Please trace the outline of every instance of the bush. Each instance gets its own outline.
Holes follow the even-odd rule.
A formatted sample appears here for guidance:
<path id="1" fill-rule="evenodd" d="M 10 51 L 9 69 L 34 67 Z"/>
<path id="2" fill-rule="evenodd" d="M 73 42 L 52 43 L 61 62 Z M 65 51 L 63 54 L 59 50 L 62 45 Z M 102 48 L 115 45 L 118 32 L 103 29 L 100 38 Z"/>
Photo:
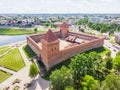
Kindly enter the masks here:
<path id="1" fill-rule="evenodd" d="M 116 56 L 113 60 L 112 62 L 113 64 L 113 68 L 119 71 L 120 71 L 120 56 Z"/>
<path id="2" fill-rule="evenodd" d="M 111 51 L 110 50 L 106 52 L 106 56 L 111 56 Z"/>
<path id="3" fill-rule="evenodd" d="M 20 83 L 21 80 L 20 79 L 16 79 L 12 82 L 12 86 L 13 85 L 16 83 Z"/>
<path id="4" fill-rule="evenodd" d="M 20 87 L 19 86 L 15 86 L 13 90 L 19 90 Z"/>
<path id="5" fill-rule="evenodd" d="M 120 56 L 120 51 L 118 51 L 116 55 L 116 56 Z"/>

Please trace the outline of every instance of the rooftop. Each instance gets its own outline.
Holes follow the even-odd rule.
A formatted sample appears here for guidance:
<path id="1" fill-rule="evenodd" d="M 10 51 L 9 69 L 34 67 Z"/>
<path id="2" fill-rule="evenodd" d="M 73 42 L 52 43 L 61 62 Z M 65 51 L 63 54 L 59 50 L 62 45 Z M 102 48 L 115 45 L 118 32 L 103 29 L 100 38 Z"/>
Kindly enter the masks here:
<path id="1" fill-rule="evenodd" d="M 54 41 L 58 39 L 54 33 L 53 33 L 51 29 L 49 29 L 45 36 L 42 38 L 44 39 L 49 42 L 49 43 Z"/>

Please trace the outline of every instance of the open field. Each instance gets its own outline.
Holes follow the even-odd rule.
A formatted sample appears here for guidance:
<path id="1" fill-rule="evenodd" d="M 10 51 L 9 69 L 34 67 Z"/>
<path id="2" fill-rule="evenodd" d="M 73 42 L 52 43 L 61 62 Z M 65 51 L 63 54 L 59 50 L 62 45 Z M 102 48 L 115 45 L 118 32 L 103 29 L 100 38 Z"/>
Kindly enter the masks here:
<path id="1" fill-rule="evenodd" d="M 1 83 L 5 80 L 11 76 L 12 75 L 1 70 L 0 71 L 0 83 Z"/>
<path id="2" fill-rule="evenodd" d="M 35 54 L 32 50 L 28 45 L 25 45 L 23 48 L 23 50 L 25 54 L 27 57 L 27 58 L 31 58 L 31 57 L 35 56 Z"/>
<path id="3" fill-rule="evenodd" d="M 0 50 L 0 55 L 4 53 L 10 49 L 10 47 L 8 46 L 3 46 L 5 47 L 1 47 Z"/>
<path id="4" fill-rule="evenodd" d="M 94 51 L 102 56 L 105 55 L 109 50 L 110 52 L 110 50 L 104 47 L 98 47 L 100 48 L 96 48 L 88 51 L 85 53 L 89 53 L 93 51 Z"/>
<path id="5" fill-rule="evenodd" d="M 17 29 L 6 29 L 0 28 L 0 35 L 17 35 L 30 34 L 35 33 L 31 30 L 27 30 Z"/>
<path id="6" fill-rule="evenodd" d="M 20 29 L 11 29 L 13 28 L 9 29 L 10 28 L 7 29 L 3 28 L 5 29 L 1 28 L 0 29 L 0 35 L 21 35 L 30 34 L 34 34 L 34 30 L 30 30 Z M 47 31 L 44 30 L 38 30 L 38 33 L 45 32 Z"/>
<path id="7" fill-rule="evenodd" d="M 25 64 L 22 57 L 21 56 L 21 55 L 18 48 L 16 48 L 14 49 L 6 55 L 0 58 L 0 66 L 2 66 L 12 70 L 17 71 L 24 67 L 25 65 Z"/>

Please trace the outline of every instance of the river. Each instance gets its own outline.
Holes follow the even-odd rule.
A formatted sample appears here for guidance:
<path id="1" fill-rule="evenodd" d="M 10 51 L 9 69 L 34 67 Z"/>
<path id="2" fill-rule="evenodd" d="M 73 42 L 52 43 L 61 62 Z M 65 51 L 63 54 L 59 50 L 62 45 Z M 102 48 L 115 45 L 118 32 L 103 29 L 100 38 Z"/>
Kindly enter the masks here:
<path id="1" fill-rule="evenodd" d="M 25 40 L 26 39 L 26 35 L 11 36 L 1 35 L 0 36 L 0 46 L 1 46 L 13 43 Z"/>

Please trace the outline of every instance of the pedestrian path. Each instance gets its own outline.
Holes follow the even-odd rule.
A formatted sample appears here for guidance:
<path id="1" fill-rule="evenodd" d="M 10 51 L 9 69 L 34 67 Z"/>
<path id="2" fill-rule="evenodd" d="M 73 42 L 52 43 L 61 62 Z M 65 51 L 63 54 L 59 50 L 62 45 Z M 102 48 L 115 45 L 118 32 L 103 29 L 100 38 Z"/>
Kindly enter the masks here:
<path id="1" fill-rule="evenodd" d="M 14 49 L 15 48 L 12 48 L 2 54 L 1 53 L 0 58 L 4 56 Z"/>
<path id="2" fill-rule="evenodd" d="M 5 68 L 0 66 L 0 70 L 1 70 L 5 71 L 11 74 L 16 74 L 16 72 L 12 70 Z"/>
<path id="3" fill-rule="evenodd" d="M 29 61 L 22 50 L 22 46 L 19 47 L 19 48 L 21 55 L 23 58 L 26 65 L 26 66 L 17 72 L 15 73 L 10 71 L 8 72 L 11 72 L 13 75 L 2 83 L 0 85 L 0 90 L 5 87 L 8 86 L 11 88 L 8 90 L 13 90 L 13 87 L 12 82 L 17 78 L 21 80 L 21 85 L 23 85 L 19 87 L 23 88 L 24 86 L 24 84 L 29 82 L 30 78 L 28 76 L 29 68 L 30 62 Z M 7 69 L 4 69 L 5 72 Z M 2 67 L 1 69 L 3 69 Z M 23 89 L 22 88 L 22 90 L 23 90 Z"/>
<path id="4" fill-rule="evenodd" d="M 3 71 L 8 71 L 8 72 L 13 74 L 13 75 L 2 83 L 0 85 L 0 90 L 1 90 L 5 87 L 9 87 L 9 90 L 14 90 L 14 88 L 16 85 L 21 87 L 20 88 L 19 90 L 24 90 L 25 85 L 24 87 L 24 85 L 27 83 L 30 83 L 31 81 L 31 79 L 28 75 L 31 62 L 28 60 L 23 50 L 22 49 L 25 44 L 22 44 L 19 48 L 19 50 L 24 61 L 26 65 L 26 66 L 17 72 L 15 72 L 11 70 L 5 69 L 2 67 L 0 67 L 0 69 L 5 70 Z M 28 90 L 49 90 L 49 88 L 50 82 L 46 80 L 42 79 L 40 75 L 38 75 L 38 77 L 36 79 L 36 83 L 32 83 L 32 84 L 29 88 Z M 17 79 L 21 80 L 19 84 L 17 83 L 14 85 L 12 84 L 15 79 Z"/>

